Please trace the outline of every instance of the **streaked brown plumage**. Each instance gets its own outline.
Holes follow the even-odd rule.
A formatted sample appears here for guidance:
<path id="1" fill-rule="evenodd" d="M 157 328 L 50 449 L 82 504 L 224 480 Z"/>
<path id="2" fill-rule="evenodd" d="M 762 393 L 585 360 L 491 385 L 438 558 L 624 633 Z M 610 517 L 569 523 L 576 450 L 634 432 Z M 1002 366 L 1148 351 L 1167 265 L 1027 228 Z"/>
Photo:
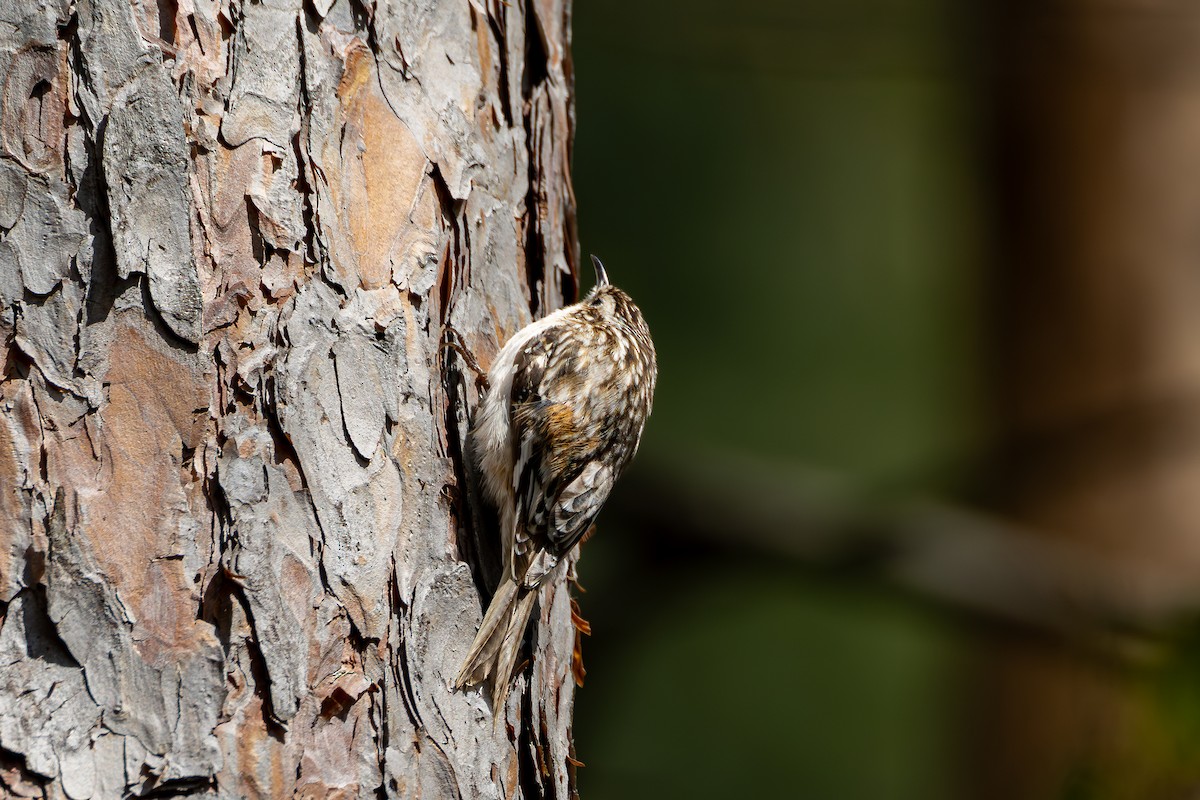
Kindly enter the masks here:
<path id="1" fill-rule="evenodd" d="M 549 577 L 561 579 L 560 560 L 580 541 L 603 506 L 615 482 L 635 454 L 652 405 L 656 376 L 656 353 L 643 315 L 627 294 L 609 284 L 602 265 L 594 256 L 598 284 L 583 301 L 558 311 L 518 331 L 502 348 L 489 372 L 489 387 L 479 407 L 471 438 L 485 494 L 498 510 L 505 557 L 504 574 L 454 685 L 460 688 L 491 680 L 493 707 L 498 714 L 507 693 L 538 587 Z"/>

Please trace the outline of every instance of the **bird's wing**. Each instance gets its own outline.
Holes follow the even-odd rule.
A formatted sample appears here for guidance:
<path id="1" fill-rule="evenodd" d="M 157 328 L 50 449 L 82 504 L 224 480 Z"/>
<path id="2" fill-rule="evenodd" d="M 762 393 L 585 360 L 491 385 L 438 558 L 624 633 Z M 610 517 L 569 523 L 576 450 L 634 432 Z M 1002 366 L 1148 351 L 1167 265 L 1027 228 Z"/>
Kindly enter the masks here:
<path id="1" fill-rule="evenodd" d="M 514 456 L 513 483 L 515 507 L 512 568 L 514 580 L 534 587 L 582 537 L 607 498 L 616 477 L 603 458 L 608 445 L 605 426 L 590 425 L 580 417 L 580 392 L 584 383 L 575 371 L 577 364 L 553 375 L 547 372 L 554 357 L 553 348 L 565 341 L 562 332 L 547 331 L 530 342 L 516 357 L 511 399 Z M 577 384 L 564 392 L 563 381 Z"/>
<path id="2" fill-rule="evenodd" d="M 546 451 L 545 407 L 542 387 L 554 338 L 543 334 L 530 341 L 517 355 L 514 363 L 511 399 L 511 415 L 513 458 L 512 484 L 515 507 L 511 561 L 512 579 L 521 585 L 531 560 L 543 546 L 545 523 L 545 495 L 549 469 L 543 458 Z"/>
<path id="3" fill-rule="evenodd" d="M 558 552 L 565 552 L 575 545 L 583 536 L 608 498 L 615 480 L 611 464 L 598 460 L 587 461 L 573 479 L 558 493 L 550 510 L 549 536 Z"/>

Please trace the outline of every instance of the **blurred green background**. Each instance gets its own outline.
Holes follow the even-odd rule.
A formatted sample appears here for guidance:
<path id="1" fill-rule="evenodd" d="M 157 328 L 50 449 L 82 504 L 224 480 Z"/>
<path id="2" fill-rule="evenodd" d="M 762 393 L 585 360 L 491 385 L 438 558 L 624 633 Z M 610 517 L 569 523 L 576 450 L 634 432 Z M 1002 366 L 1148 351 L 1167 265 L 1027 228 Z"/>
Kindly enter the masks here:
<path id="1" fill-rule="evenodd" d="M 583 2 L 576 3 L 573 29 L 578 121 L 573 164 L 583 248 L 602 257 L 613 280 L 639 300 L 655 335 L 661 368 L 656 404 L 638 461 L 581 561 L 582 609 L 595 634 L 583 643 L 588 682 L 577 696 L 576 733 L 584 798 L 739 797 L 924 800 L 953 797 L 961 675 L 968 653 L 961 622 L 928 605 L 856 576 L 816 572 L 729 529 L 725 541 L 698 541 L 666 532 L 650 540 L 626 522 L 647 499 L 629 500 L 642 478 L 668 480 L 677 464 L 750 459 L 769 471 L 802 465 L 868 494 L 955 493 L 990 436 L 980 403 L 981 254 L 984 232 L 977 133 L 979 79 L 970 46 L 972 21 L 951 0 L 746 0 L 733 6 L 708 0 Z"/>

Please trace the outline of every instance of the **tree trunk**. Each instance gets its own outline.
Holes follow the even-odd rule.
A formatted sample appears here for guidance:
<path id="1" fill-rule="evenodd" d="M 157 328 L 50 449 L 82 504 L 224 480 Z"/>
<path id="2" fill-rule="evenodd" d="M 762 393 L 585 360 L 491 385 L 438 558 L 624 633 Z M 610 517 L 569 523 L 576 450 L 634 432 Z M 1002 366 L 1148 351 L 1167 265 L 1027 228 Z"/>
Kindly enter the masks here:
<path id="1" fill-rule="evenodd" d="M 461 453 L 478 377 L 447 341 L 487 362 L 509 334 L 574 295 L 578 252 L 568 166 L 572 130 L 569 0 L 422 2 L 396 0 L 0 0 L 0 345 L 0 784 L 9 795 L 87 798 L 149 792 L 234 797 L 566 797 L 574 793 L 571 746 L 573 628 L 567 591 L 543 591 L 530 660 L 496 723 L 480 692 L 454 693 L 449 687 L 481 618 L 489 565 L 472 532 Z"/>
<path id="2" fill-rule="evenodd" d="M 1000 189 L 998 353 L 1001 365 L 995 395 L 1009 445 L 1001 507 L 1029 528 L 1053 533 L 1111 566 L 1113 596 L 1135 597 L 1146 611 L 1168 607 L 1171 597 L 1194 597 L 1200 569 L 1200 447 L 1193 404 L 1200 389 L 1200 298 L 1197 291 L 1196 236 L 1200 205 L 1200 8 L 1194 4 L 1088 0 L 1073 3 L 1024 1 L 996 5 Z M 982 659 L 972 793 L 978 798 L 1177 797 L 1194 791 L 1199 777 L 1191 739 L 1174 751 L 1173 733 L 1131 671 L 1095 663 L 1057 640 L 1023 638 L 998 632 Z M 1062 592 L 1070 593 L 1070 576 L 1063 574 Z M 1100 617 L 1110 608 L 1084 609 Z"/>

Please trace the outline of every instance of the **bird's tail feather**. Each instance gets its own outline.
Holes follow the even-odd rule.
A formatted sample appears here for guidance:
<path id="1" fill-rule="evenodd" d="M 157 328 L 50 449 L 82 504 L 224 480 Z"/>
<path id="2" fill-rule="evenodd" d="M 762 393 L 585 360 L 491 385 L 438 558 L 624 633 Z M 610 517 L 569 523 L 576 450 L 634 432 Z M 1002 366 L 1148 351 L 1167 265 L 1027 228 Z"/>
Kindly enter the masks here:
<path id="1" fill-rule="evenodd" d="M 477 685 L 491 679 L 493 710 L 497 715 L 508 693 L 511 679 L 535 598 L 534 591 L 518 585 L 507 576 L 498 588 L 485 614 L 478 633 L 455 681 L 455 688 Z"/>

